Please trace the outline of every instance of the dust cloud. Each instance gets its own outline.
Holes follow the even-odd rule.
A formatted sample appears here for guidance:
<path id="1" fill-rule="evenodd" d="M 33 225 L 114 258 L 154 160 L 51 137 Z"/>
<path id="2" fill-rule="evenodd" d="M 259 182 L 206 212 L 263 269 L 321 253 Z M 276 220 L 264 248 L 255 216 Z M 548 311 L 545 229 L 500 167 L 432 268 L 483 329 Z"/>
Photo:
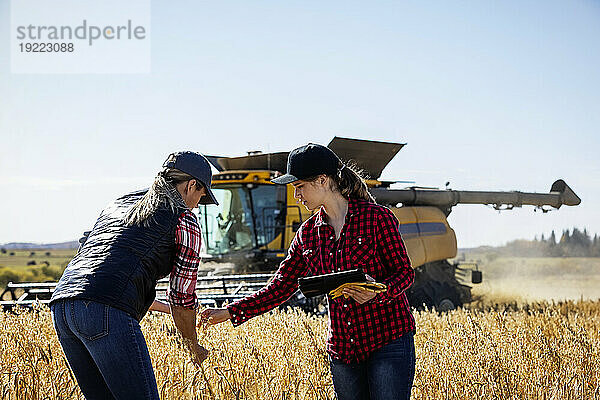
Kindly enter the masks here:
<path id="1" fill-rule="evenodd" d="M 516 302 L 521 303 L 537 301 L 552 301 L 588 299 L 593 300 L 600 299 L 600 258 L 584 258 L 574 257 L 570 258 L 552 257 L 496 257 L 492 255 L 483 256 L 478 259 L 479 268 L 483 273 L 483 280 L 481 284 L 473 285 L 472 293 L 475 297 L 484 299 L 490 302 Z"/>

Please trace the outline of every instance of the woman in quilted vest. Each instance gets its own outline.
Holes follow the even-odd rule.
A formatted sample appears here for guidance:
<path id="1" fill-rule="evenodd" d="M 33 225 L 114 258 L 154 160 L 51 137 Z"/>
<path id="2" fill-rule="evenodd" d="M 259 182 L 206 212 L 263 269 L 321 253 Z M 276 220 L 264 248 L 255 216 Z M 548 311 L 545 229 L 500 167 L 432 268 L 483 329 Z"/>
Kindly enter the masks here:
<path id="1" fill-rule="evenodd" d="M 51 298 L 52 319 L 61 345 L 85 399 L 160 399 L 147 345 L 139 323 L 149 309 L 171 313 L 177 328 L 190 354 L 192 362 L 198 365 L 207 357 L 207 350 L 199 344 L 196 335 L 196 315 L 197 301 L 195 291 L 198 264 L 200 260 L 201 231 L 197 219 L 191 210 L 200 204 L 218 204 L 211 190 L 211 169 L 207 160 L 199 153 L 186 151 L 171 154 L 156 177 L 150 189 L 129 193 L 118 198 L 103 211 L 76 255 L 66 268 Z M 155 301 L 155 287 L 158 280 L 170 275 L 168 304 Z"/>

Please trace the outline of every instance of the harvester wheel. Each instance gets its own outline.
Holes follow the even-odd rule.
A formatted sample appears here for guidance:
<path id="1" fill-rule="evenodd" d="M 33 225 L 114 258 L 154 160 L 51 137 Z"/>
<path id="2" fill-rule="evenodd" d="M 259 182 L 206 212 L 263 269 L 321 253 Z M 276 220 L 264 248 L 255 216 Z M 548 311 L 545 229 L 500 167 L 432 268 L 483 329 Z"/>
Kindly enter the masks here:
<path id="1" fill-rule="evenodd" d="M 436 310 L 442 312 L 454 310 L 456 307 L 454 303 L 450 299 L 446 298 L 445 298 L 440 301 L 439 302 L 436 307 Z"/>
<path id="2" fill-rule="evenodd" d="M 415 281 L 412 286 L 407 292 L 409 303 L 418 309 L 427 308 L 434 308 L 439 311 L 449 311 L 461 306 L 466 302 L 470 301 L 470 288 L 459 283 L 454 275 L 454 266 L 445 260 L 429 263 L 419 267 L 415 271 Z"/>

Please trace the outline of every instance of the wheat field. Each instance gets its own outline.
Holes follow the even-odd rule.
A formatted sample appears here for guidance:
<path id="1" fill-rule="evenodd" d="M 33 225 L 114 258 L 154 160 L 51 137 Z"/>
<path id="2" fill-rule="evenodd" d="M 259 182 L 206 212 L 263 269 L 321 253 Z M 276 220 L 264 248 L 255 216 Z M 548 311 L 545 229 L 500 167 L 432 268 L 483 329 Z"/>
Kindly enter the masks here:
<path id="1" fill-rule="evenodd" d="M 502 305 L 488 310 L 461 309 L 441 314 L 431 311 L 414 312 L 418 328 L 415 338 L 417 365 L 412 399 L 600 399 L 600 301 L 525 304 L 517 310 L 504 311 Z M 256 318 L 237 328 L 227 323 L 199 330 L 200 341 L 212 351 L 200 370 L 192 365 L 175 331 L 170 316 L 150 314 L 142 322 L 142 328 L 147 340 L 156 374 L 161 399 L 334 399 L 334 394 L 324 346 L 327 330 L 327 318 L 307 315 L 297 310 L 275 312 Z M 69 370 L 53 329 L 49 311 L 44 305 L 34 311 L 0 312 L 0 388 L 3 399 L 74 399 L 83 398 Z"/>

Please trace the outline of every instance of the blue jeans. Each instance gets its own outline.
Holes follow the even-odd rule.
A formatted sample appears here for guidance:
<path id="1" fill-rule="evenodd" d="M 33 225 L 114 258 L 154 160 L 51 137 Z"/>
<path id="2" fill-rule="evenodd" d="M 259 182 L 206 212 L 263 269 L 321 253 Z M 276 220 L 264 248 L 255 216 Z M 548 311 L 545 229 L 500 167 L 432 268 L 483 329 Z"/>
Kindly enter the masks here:
<path id="1" fill-rule="evenodd" d="M 138 322 L 125 312 L 107 305 L 91 301 L 74 299 L 58 301 L 51 306 L 53 323 L 68 362 L 86 399 L 159 399 L 156 381 L 147 346 Z"/>
<path id="2" fill-rule="evenodd" d="M 408 332 L 390 343 L 375 351 L 366 362 L 351 364 L 345 364 L 338 360 L 331 359 L 330 363 L 334 386 L 338 400 L 393 400 L 410 399 L 415 369 L 415 359 L 414 336 L 413 332 Z"/>

